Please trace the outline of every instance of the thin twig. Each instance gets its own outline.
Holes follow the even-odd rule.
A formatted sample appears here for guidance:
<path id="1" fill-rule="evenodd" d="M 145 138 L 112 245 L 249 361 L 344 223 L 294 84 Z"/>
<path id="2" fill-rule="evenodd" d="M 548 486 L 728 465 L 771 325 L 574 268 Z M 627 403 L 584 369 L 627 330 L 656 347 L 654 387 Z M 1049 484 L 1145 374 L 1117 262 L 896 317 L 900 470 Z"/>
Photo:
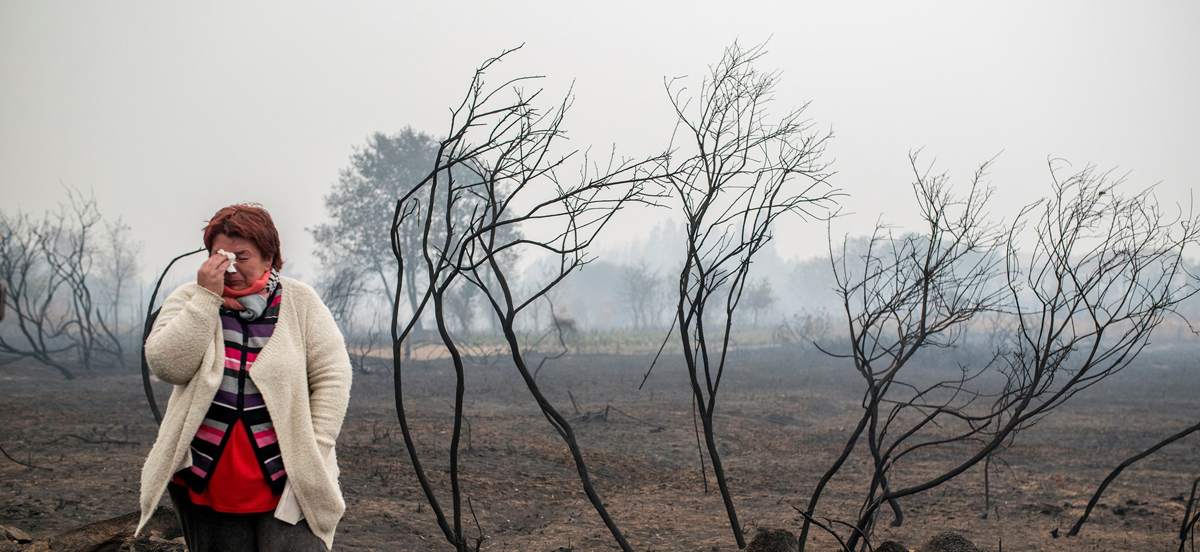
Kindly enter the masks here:
<path id="1" fill-rule="evenodd" d="M 571 393 L 569 389 L 567 392 L 572 404 L 575 411 L 576 415 L 579 415 L 581 412 L 579 408 L 575 399 Z"/>
<path id="2" fill-rule="evenodd" d="M 475 552 L 479 552 L 482 544 L 488 537 L 483 534 L 482 529 L 472 504 L 471 496 L 468 494 L 467 499 L 468 506 L 478 531 L 479 535 L 475 540 Z"/>
<path id="3" fill-rule="evenodd" d="M 28 468 L 37 469 L 48 471 L 53 471 L 53 468 L 43 467 L 35 465 L 20 461 L 14 458 L 10 455 L 0 446 L 0 453 L 13 462 Z"/>
<path id="4" fill-rule="evenodd" d="M 820 522 L 803 510 L 789 503 L 790 506 L 804 518 L 806 522 L 819 528 L 827 532 L 836 539 L 844 552 L 854 552 L 848 548 L 846 543 L 838 533 L 829 526 Z"/>
<path id="5" fill-rule="evenodd" d="M 141 443 L 136 441 L 101 439 L 93 439 L 84 437 L 74 434 L 66 434 L 42 444 L 43 446 L 47 445 L 54 444 L 68 438 L 73 438 L 88 444 L 105 444 L 128 445 L 136 445 Z"/>

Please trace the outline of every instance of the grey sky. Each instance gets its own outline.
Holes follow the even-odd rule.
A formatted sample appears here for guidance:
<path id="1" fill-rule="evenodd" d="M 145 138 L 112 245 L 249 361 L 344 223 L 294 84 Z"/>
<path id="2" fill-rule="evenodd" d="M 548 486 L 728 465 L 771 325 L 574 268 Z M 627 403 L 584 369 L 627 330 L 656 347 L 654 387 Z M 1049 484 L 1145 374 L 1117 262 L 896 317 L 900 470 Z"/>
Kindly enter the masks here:
<path id="1" fill-rule="evenodd" d="M 1009 212 L 1047 190 L 1047 155 L 1129 172 L 1134 187 L 1158 183 L 1160 201 L 1186 203 L 1196 182 L 1195 158 L 1200 145 L 1200 2 L 888 2 L 870 3 L 740 2 L 736 12 L 729 2 L 438 2 L 72 2 L 0 0 L 0 204 L 6 209 L 42 210 L 64 199 L 59 182 L 94 191 L 106 216 L 123 216 L 145 246 L 144 264 L 151 270 L 198 243 L 201 224 L 220 206 L 242 201 L 261 201 L 271 210 L 282 233 L 285 258 L 310 280 L 314 270 L 306 227 L 323 218 L 322 198 L 355 147 L 376 131 L 394 132 L 407 125 L 439 134 L 478 62 L 510 46 L 527 44 L 497 75 L 543 74 L 548 95 L 561 96 L 574 80 L 575 107 L 565 123 L 574 145 L 638 156 L 664 149 L 673 123 L 662 84 L 664 76 L 700 75 L 735 38 L 750 46 L 771 38 L 762 67 L 783 70 L 777 109 L 812 101 L 808 113 L 817 127 L 835 131 L 828 151 L 846 210 L 860 213 L 842 226 L 862 231 L 880 215 L 903 224 L 911 210 L 907 152 L 924 146 L 924 158 L 963 181 L 975 165 L 1001 152 L 990 180 L 1001 190 L 997 211 Z M 808 256 L 824 249 L 823 225 L 785 228 L 780 252 Z M 612 240 L 631 240 L 655 218 L 628 217 Z"/>

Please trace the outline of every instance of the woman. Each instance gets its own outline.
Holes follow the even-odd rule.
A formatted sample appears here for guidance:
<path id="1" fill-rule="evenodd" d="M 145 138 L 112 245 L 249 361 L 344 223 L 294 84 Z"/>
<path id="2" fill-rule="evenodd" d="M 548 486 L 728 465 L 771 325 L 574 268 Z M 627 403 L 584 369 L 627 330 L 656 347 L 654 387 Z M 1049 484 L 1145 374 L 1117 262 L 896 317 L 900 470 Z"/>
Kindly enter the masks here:
<path id="1" fill-rule="evenodd" d="M 211 256 L 199 268 L 196 282 L 183 285 L 167 298 L 145 344 L 145 358 L 156 377 L 174 386 L 158 435 L 142 471 L 140 532 L 167 489 L 178 513 L 189 551 L 322 551 L 331 548 L 335 528 L 344 510 L 334 449 L 349 399 L 351 368 L 342 337 L 330 313 L 312 287 L 278 275 L 282 264 L 278 233 L 268 213 L 258 205 L 242 204 L 220 209 L 204 229 L 204 243 Z"/>

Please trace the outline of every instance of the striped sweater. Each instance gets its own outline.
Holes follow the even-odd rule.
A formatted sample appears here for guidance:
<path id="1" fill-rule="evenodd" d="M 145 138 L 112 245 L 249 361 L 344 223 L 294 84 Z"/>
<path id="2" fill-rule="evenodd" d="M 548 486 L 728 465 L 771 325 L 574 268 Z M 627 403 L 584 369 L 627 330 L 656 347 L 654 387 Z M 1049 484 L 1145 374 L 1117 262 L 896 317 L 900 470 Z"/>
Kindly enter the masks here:
<path id="1" fill-rule="evenodd" d="M 222 308 L 220 314 L 225 350 L 224 374 L 220 386 L 191 444 L 192 465 L 178 474 L 182 480 L 193 492 L 199 494 L 204 491 L 229 440 L 230 430 L 239 419 L 249 431 L 251 444 L 266 482 L 274 494 L 281 493 L 287 479 L 273 425 L 259 389 L 248 375 L 259 353 L 273 334 L 278 317 L 282 294 L 281 286 L 275 285 L 268 297 L 267 307 L 260 317 L 249 321 L 241 319 L 238 311 Z"/>

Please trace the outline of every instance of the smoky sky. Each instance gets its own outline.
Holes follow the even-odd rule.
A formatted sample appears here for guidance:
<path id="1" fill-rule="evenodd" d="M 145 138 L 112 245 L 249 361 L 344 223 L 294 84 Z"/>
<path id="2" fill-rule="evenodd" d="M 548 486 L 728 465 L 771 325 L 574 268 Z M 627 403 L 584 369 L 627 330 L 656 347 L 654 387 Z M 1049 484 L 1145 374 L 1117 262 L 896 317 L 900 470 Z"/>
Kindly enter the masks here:
<path id="1" fill-rule="evenodd" d="M 525 46 L 496 70 L 496 79 L 536 73 L 550 104 L 570 93 L 575 99 L 564 125 L 573 147 L 637 157 L 665 149 L 674 125 L 663 78 L 685 76 L 693 87 L 731 42 L 767 45 L 761 68 L 782 71 L 772 110 L 804 106 L 815 131 L 833 131 L 825 159 L 832 162 L 832 183 L 846 192 L 836 232 L 865 232 L 880 218 L 901 225 L 912 222 L 910 150 L 963 184 L 977 164 L 996 157 L 989 179 L 996 188 L 998 218 L 1048 191 L 1050 157 L 1128 175 L 1130 189 L 1156 185 L 1160 202 L 1187 207 L 1196 180 L 1195 155 L 1200 147 L 1200 4 L 1193 2 L 1012 2 L 987 4 L 956 2 L 740 2 L 735 10 L 729 2 L 206 2 L 202 3 L 9 1 L 0 1 L 0 207 L 38 213 L 65 200 L 64 184 L 94 193 L 105 216 L 122 218 L 144 244 L 142 260 L 147 273 L 199 243 L 199 228 L 216 209 L 232 203 L 257 200 L 271 211 L 281 231 L 285 256 L 302 278 L 316 275 L 307 228 L 324 219 L 323 198 L 354 150 L 374 132 L 395 132 L 407 126 L 436 135 L 448 129 L 448 108 L 459 101 L 477 64 L 507 48 Z M 779 253 L 804 258 L 824 251 L 825 224 L 796 222 L 779 228 Z M 605 239 L 610 251 L 634 241 L 672 213 L 664 208 L 647 215 L 628 213 Z"/>

